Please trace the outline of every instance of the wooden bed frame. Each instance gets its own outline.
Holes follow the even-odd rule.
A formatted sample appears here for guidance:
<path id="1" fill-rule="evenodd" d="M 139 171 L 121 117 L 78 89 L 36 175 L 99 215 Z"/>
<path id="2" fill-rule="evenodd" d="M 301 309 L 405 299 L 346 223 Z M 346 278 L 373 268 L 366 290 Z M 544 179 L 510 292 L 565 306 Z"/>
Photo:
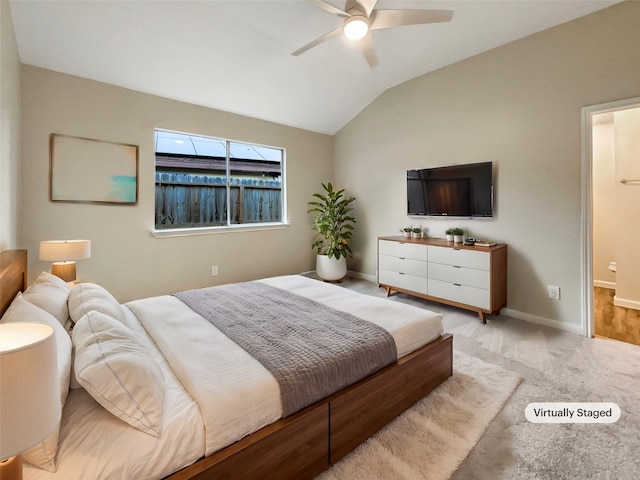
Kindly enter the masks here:
<path id="1" fill-rule="evenodd" d="M 0 315 L 4 314 L 7 309 L 18 292 L 24 291 L 27 286 L 27 250 L 7 250 L 0 253 Z"/>
<path id="2" fill-rule="evenodd" d="M 233 480 L 264 478 L 267 473 L 270 478 L 303 480 L 313 478 L 338 461 L 452 375 L 452 335 L 446 334 L 373 375 L 289 417 L 276 422 L 241 440 L 167 477 L 172 480 L 235 479 Z M 0 314 L 4 312 L 17 293 L 24 290 L 27 284 L 27 250 L 10 250 L 0 253 Z"/>

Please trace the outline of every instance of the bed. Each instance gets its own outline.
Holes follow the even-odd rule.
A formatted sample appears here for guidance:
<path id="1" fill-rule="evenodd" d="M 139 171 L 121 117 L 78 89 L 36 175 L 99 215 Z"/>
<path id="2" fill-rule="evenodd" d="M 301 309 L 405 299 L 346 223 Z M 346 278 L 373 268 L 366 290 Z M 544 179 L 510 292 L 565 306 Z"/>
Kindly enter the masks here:
<path id="1" fill-rule="evenodd" d="M 96 401 L 91 385 L 73 385 L 77 372 L 69 374 L 70 389 L 61 393 L 62 417 L 56 442 L 55 473 L 25 462 L 25 479 L 122 478 L 169 478 L 173 480 L 219 478 L 314 478 L 452 375 L 452 336 L 443 333 L 440 315 L 383 299 L 367 296 L 301 276 L 291 275 L 254 281 L 263 289 L 278 289 L 326 306 L 343 314 L 362 318 L 383 328 L 393 337 L 397 357 L 388 365 L 355 382 L 282 417 L 285 401 L 278 395 L 279 387 L 272 374 L 242 348 L 175 296 L 167 295 L 127 303 L 123 306 L 97 302 L 102 293 L 92 295 L 82 308 L 85 316 L 94 319 L 123 315 L 117 320 L 130 332 L 161 373 L 161 426 L 161 432 L 148 431 L 154 424 L 134 428 Z M 26 250 L 2 251 L 0 276 L 1 308 L 11 322 L 13 305 L 31 299 L 36 303 L 41 300 L 26 290 Z M 100 292 L 100 286 L 82 285 L 68 296 L 69 317 L 78 307 L 76 300 L 82 290 Z M 82 322 L 78 321 L 73 331 L 76 368 L 82 355 Z M 36 282 L 52 280 L 45 274 L 41 274 Z M 93 301 L 94 311 L 84 312 Z"/>

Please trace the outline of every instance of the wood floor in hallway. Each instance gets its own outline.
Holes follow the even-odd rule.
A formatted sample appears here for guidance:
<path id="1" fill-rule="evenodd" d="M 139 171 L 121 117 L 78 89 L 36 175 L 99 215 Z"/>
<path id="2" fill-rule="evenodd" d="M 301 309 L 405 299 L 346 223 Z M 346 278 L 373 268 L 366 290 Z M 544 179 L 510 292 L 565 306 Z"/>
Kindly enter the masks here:
<path id="1" fill-rule="evenodd" d="M 594 287 L 595 333 L 596 335 L 630 343 L 640 346 L 640 310 L 636 310 L 617 306 L 614 305 L 614 300 L 615 290 L 599 287 Z"/>

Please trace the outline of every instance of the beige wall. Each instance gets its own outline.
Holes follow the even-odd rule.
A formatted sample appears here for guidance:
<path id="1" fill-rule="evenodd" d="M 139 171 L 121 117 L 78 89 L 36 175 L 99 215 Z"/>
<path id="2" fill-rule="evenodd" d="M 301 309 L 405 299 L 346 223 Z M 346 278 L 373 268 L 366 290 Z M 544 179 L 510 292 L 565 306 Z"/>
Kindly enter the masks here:
<path id="1" fill-rule="evenodd" d="M 19 246 L 17 238 L 18 224 L 18 188 L 20 173 L 20 66 L 10 10 L 8 1 L 1 1 L 0 6 L 0 250 L 15 248 Z"/>
<path id="2" fill-rule="evenodd" d="M 332 179 L 332 137 L 153 96 L 29 66 L 22 66 L 22 111 L 24 180 L 20 197 L 25 218 L 20 233 L 20 243 L 29 248 L 31 280 L 50 265 L 37 259 L 39 240 L 85 238 L 92 240 L 92 258 L 78 262 L 78 279 L 102 284 L 121 301 L 188 288 L 258 278 L 264 276 L 305 271 L 313 268 L 314 255 L 310 247 L 313 237 L 306 203 L 322 182 Z M 276 230 L 254 231 L 159 239 L 151 236 L 154 223 L 154 131 L 156 127 L 286 148 L 287 190 L 290 227 Z M 54 132 L 64 134 L 139 145 L 139 201 L 137 206 L 113 206 L 51 203 L 48 199 L 49 135 Z M 220 274 L 216 278 L 210 275 L 212 265 L 218 265 Z"/>
<path id="3" fill-rule="evenodd" d="M 0 213 L 12 215 L 0 237 L 4 248 L 17 244 L 30 249 L 32 278 L 49 265 L 36 259 L 39 240 L 84 237 L 93 240 L 93 256 L 78 264 L 79 278 L 102 283 L 122 300 L 180 289 L 310 269 L 314 266 L 306 201 L 321 181 L 331 179 L 357 197 L 356 208 L 358 223 L 353 245 L 356 257 L 349 267 L 371 277 L 376 273 L 376 236 L 396 233 L 408 223 L 425 227 L 432 236 L 441 236 L 450 225 L 466 227 L 472 236 L 509 242 L 509 312 L 577 331 L 580 323 L 580 107 L 640 95 L 640 2 L 626 2 L 590 16 L 526 38 L 408 82 L 386 92 L 333 138 L 139 93 L 27 66 L 22 67 L 22 111 L 18 98 L 9 111 L 15 120 L 22 113 L 22 150 L 3 135 L 1 172 L 4 183 L 22 157 L 24 181 L 20 183 L 21 216 L 25 218 L 16 237 L 18 207 L 14 195 L 1 194 Z M 177 238 L 155 239 L 149 233 L 153 226 L 153 129 L 157 127 L 285 147 L 287 151 L 289 209 L 292 226 L 286 229 Z M 140 145 L 140 203 L 134 207 L 53 204 L 48 201 L 48 135 L 55 132 Z M 496 216 L 493 220 L 460 220 L 408 219 L 405 214 L 405 169 L 488 160 L 495 162 Z M 559 285 L 562 289 L 560 302 L 547 299 L 547 284 Z M 3 28 L 3 132 L 5 109 L 5 32 Z M 220 276 L 210 278 L 210 266 L 220 265 Z M 17 71 L 15 45 L 9 66 Z M 6 2 L 2 2 L 2 26 L 6 25 Z M 13 92 L 20 91 L 20 82 L 13 80 Z"/>
<path id="4" fill-rule="evenodd" d="M 625 2 L 608 9 L 506 45 L 402 84 L 384 93 L 336 135 L 336 181 L 347 185 L 360 206 L 354 248 L 361 259 L 352 267 L 368 275 L 376 275 L 376 236 L 398 233 L 399 228 L 409 223 L 426 227 L 431 236 L 443 236 L 447 226 L 464 226 L 472 236 L 509 243 L 508 309 L 515 315 L 579 332 L 581 304 L 580 280 L 581 272 L 581 107 L 640 95 L 640 2 Z M 494 162 L 496 217 L 492 220 L 470 220 L 408 219 L 405 213 L 405 169 L 490 160 Z M 548 299 L 547 285 L 561 286 L 561 301 Z"/>

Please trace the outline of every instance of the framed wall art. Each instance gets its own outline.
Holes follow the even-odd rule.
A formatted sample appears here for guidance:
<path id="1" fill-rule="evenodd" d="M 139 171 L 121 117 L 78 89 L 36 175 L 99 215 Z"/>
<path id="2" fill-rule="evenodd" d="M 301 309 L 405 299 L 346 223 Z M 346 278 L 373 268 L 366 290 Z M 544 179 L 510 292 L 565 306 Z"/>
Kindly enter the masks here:
<path id="1" fill-rule="evenodd" d="M 52 133 L 50 137 L 50 201 L 55 202 L 72 202 L 106 204 L 135 205 L 138 199 L 138 146 Z"/>

